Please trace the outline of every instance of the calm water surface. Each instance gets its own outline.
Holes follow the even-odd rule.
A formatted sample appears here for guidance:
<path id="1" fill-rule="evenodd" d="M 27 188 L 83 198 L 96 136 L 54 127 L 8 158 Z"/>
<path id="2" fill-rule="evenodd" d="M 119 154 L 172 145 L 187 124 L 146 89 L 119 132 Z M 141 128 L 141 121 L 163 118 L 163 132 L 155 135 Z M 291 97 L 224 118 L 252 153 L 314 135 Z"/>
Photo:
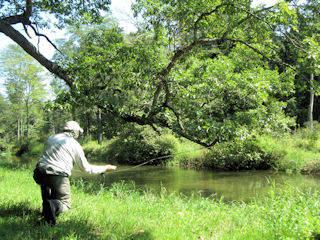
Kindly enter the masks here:
<path id="1" fill-rule="evenodd" d="M 274 185 L 278 188 L 286 188 L 291 185 L 300 189 L 320 189 L 320 175 L 306 175 L 278 173 L 274 171 L 251 171 L 229 172 L 222 172 L 187 170 L 174 167 L 166 167 L 144 166 L 137 167 L 127 166 L 119 166 L 116 171 L 107 173 L 103 175 L 90 175 L 80 172 L 75 169 L 72 173 L 72 178 L 79 179 L 86 181 L 91 181 L 108 186 L 114 183 L 123 181 L 129 183 L 134 182 L 136 187 L 148 189 L 155 191 L 160 191 L 165 188 L 168 193 L 176 192 L 188 195 L 195 193 L 199 193 L 205 197 L 213 195 L 219 197 L 223 196 L 224 200 L 232 200 L 247 201 L 255 197 L 262 197 L 266 195 L 271 187 Z M 37 160 L 35 158 L 31 161 L 27 159 L 13 158 L 10 161 L 33 168 Z"/>
<path id="2" fill-rule="evenodd" d="M 290 175 L 283 173 L 277 173 L 273 171 L 251 171 L 229 172 L 219 172 L 205 171 L 187 170 L 176 168 L 146 166 L 135 168 L 131 168 L 127 166 L 120 166 L 117 171 L 107 173 L 103 176 L 92 176 L 74 171 L 73 177 L 78 178 L 80 177 L 89 181 L 96 181 L 106 185 L 110 185 L 115 182 L 123 181 L 128 182 L 134 182 L 136 186 L 157 191 L 159 191 L 164 188 L 169 192 L 176 192 L 188 195 L 195 193 L 199 193 L 204 196 L 216 195 L 218 197 L 222 196 L 226 200 L 248 201 L 254 197 L 262 197 L 269 192 L 270 188 L 274 185 L 278 188 L 288 187 L 288 185 L 299 187 L 301 189 L 319 189 L 320 183 L 320 177 L 313 175 L 298 175 L 296 174 Z"/>

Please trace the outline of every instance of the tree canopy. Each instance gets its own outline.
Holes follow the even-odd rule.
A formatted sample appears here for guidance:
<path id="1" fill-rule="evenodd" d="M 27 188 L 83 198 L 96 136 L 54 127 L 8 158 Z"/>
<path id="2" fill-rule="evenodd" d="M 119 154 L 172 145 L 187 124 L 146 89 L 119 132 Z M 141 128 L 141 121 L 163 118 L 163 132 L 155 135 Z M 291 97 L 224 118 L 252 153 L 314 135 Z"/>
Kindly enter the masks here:
<path id="1" fill-rule="evenodd" d="M 245 137 L 257 131 L 283 130 L 293 122 L 284 115 L 285 100 L 293 91 L 293 73 L 298 68 L 280 54 L 283 44 L 279 39 L 295 40 L 289 32 L 297 31 L 298 17 L 296 9 L 285 0 L 271 7 L 252 7 L 252 2 L 245 0 L 210 1 L 150 0 L 138 0 L 131 6 L 136 16 L 142 19 L 137 32 L 126 36 L 117 25 L 109 21 L 102 21 L 101 10 L 108 10 L 109 1 L 38 1 L 27 0 L 25 1 L 2 1 L 1 8 L 0 31 L 12 39 L 50 71 L 63 80 L 70 88 L 68 99 L 79 106 L 96 106 L 105 113 L 129 122 L 152 126 L 157 132 L 159 127 L 167 127 L 179 135 L 205 146 L 211 146 L 218 142 L 235 137 Z M 49 60 L 38 53 L 35 47 L 28 42 L 26 38 L 11 26 L 21 22 L 27 31 L 31 29 L 42 36 L 36 26 L 40 28 L 47 27 L 51 24 L 61 27 L 71 25 L 73 29 L 71 38 L 59 44 L 60 51 L 54 60 Z M 44 18 L 44 13 L 54 15 L 57 23 L 51 23 Z M 316 47 L 317 39 L 312 35 L 310 46 Z"/>

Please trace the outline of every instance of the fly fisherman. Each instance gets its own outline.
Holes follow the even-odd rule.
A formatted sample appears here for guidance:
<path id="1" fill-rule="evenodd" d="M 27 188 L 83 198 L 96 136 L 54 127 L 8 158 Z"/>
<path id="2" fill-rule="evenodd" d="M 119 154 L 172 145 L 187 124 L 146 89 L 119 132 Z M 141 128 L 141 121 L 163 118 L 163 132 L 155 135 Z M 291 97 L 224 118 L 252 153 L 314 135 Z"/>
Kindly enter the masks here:
<path id="1" fill-rule="evenodd" d="M 62 133 L 60 133 L 50 136 L 46 143 L 43 154 L 38 162 L 34 171 L 34 179 L 36 183 L 40 185 L 43 203 L 43 212 L 44 218 L 47 223 L 55 225 L 57 215 L 70 209 L 71 205 L 70 185 L 69 178 L 74 164 L 81 170 L 91 174 L 101 174 L 107 171 L 111 171 L 116 169 L 116 166 L 111 165 L 97 166 L 89 164 L 86 158 L 83 150 L 81 146 L 76 140 L 83 131 L 83 130 L 76 121 L 68 121 L 65 125 Z"/>

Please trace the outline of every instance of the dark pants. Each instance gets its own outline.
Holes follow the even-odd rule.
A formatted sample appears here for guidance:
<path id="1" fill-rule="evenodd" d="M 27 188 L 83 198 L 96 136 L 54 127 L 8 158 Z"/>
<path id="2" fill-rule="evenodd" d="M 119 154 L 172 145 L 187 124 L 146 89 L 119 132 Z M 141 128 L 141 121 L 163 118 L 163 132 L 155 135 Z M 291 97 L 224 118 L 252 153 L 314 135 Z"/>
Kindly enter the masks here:
<path id="1" fill-rule="evenodd" d="M 33 177 L 36 183 L 40 185 L 43 202 L 47 199 L 56 200 L 60 202 L 62 207 L 61 208 L 60 213 L 69 210 L 71 206 L 70 184 L 69 179 L 68 177 L 56 175 L 51 175 L 43 173 L 37 168 L 34 170 L 34 174 Z"/>

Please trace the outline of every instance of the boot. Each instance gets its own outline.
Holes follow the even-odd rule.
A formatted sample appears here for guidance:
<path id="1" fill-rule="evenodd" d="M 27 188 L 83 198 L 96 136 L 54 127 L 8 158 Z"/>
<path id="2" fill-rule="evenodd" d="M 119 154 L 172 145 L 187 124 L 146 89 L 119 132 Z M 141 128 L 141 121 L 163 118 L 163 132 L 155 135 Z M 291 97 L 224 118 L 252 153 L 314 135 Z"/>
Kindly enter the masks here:
<path id="1" fill-rule="evenodd" d="M 56 217 L 59 212 L 60 212 L 61 208 L 61 203 L 57 200 L 51 200 L 45 199 L 43 205 L 43 210 L 45 221 L 50 224 L 55 225 L 56 223 Z"/>

